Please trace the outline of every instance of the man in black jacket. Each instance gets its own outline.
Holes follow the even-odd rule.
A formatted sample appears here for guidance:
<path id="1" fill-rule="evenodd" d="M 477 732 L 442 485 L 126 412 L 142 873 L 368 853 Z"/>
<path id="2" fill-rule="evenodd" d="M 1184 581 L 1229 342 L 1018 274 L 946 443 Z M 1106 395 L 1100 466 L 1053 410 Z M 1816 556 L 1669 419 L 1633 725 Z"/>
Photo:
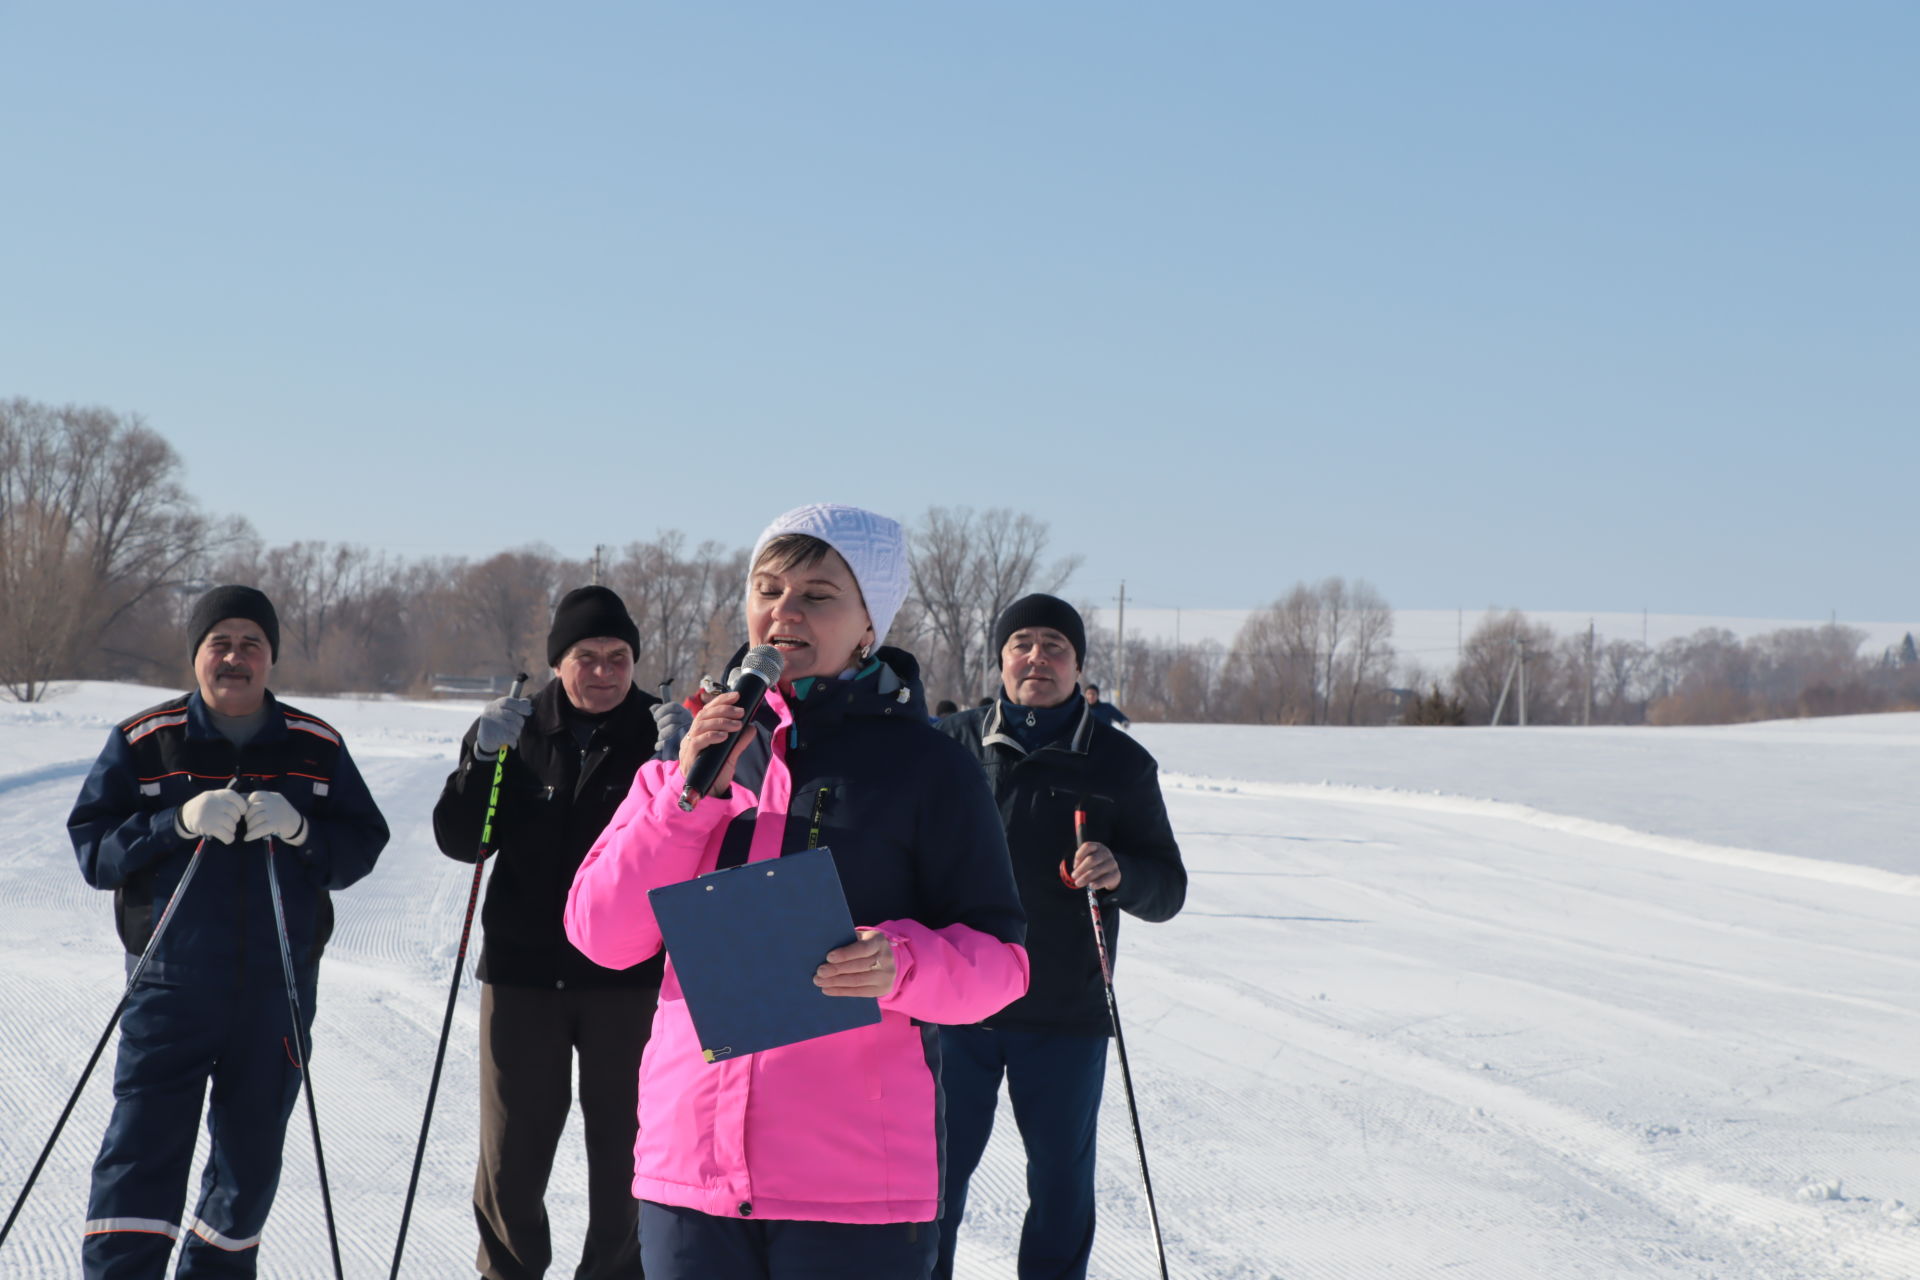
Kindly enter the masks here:
<path id="1" fill-rule="evenodd" d="M 443 854 L 470 863 L 482 855 L 481 832 L 499 750 L 509 747 L 489 852 L 498 852 L 482 912 L 481 1091 L 480 1153 L 473 1197 L 480 1241 L 476 1266 L 488 1280 L 534 1280 L 544 1274 L 553 1255 L 543 1195 L 570 1105 L 574 1053 L 578 1053 L 581 1106 L 588 1158 L 589 1224 L 575 1280 L 623 1280 L 640 1276 L 636 1201 L 631 1197 L 639 1060 L 650 1033 L 663 967 L 659 958 L 620 971 L 589 962 L 565 937 L 563 918 L 568 891 L 582 859 L 626 796 L 637 770 L 654 752 L 658 727 L 649 711 L 659 702 L 631 683 L 638 631 L 617 593 L 591 585 L 568 593 L 557 608 L 547 646 L 555 677 L 532 700 L 504 698 L 489 704 L 463 741 L 459 766 L 449 777 L 434 811 L 435 836 Z"/>
<path id="2" fill-rule="evenodd" d="M 1026 1151 L 1029 1203 L 1017 1259 L 1019 1280 L 1083 1280 L 1094 1234 L 1094 1156 L 1098 1114 L 1111 1027 L 1084 888 L 1100 891 L 1108 952 L 1115 957 L 1120 910 L 1155 923 L 1173 917 L 1184 903 L 1186 875 L 1158 786 L 1156 761 L 1135 741 L 1094 715 L 1077 688 L 1086 648 L 1084 624 L 1072 606 L 1050 595 L 1031 595 L 1012 603 L 996 622 L 994 640 L 1000 655 L 1003 696 L 989 705 L 941 719 L 936 728 L 968 746 L 980 758 L 999 805 L 1028 926 L 1031 983 L 1027 994 L 978 1026 L 941 1029 L 950 1160 L 935 1277 L 948 1280 L 971 1176 L 987 1144 L 1003 1075 Z M 1075 831 L 1084 813 L 1084 840 Z"/>

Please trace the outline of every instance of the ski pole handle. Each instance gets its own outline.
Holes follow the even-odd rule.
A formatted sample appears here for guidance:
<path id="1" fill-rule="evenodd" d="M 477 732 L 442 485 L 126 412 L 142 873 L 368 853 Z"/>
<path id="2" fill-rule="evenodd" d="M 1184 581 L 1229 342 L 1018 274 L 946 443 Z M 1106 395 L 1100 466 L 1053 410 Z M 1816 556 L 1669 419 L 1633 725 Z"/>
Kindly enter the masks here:
<path id="1" fill-rule="evenodd" d="M 486 855 L 487 849 L 491 842 L 491 830 L 499 799 L 509 747 L 504 743 L 498 752 L 481 834 L 481 861 Z M 519 698 L 529 677 L 527 673 L 521 672 L 516 677 L 509 691 L 509 697 Z"/>
<path id="2" fill-rule="evenodd" d="M 1078 805 L 1074 812 L 1074 824 L 1077 854 L 1078 847 L 1087 843 L 1087 812 L 1084 805 Z M 1062 882 L 1067 888 L 1077 890 L 1081 887 L 1075 883 L 1072 877 L 1070 860 L 1063 860 L 1059 865 L 1059 875 Z"/>
<path id="3" fill-rule="evenodd" d="M 1110 994 L 1112 978 L 1111 963 L 1106 944 L 1104 925 L 1096 888 L 1090 884 L 1084 889 L 1103 979 Z M 1087 844 L 1087 810 L 1082 806 L 1075 809 L 1074 819 L 1077 847 Z M 1063 862 L 1062 867 L 1063 876 L 1071 886 L 1072 881 Z"/>

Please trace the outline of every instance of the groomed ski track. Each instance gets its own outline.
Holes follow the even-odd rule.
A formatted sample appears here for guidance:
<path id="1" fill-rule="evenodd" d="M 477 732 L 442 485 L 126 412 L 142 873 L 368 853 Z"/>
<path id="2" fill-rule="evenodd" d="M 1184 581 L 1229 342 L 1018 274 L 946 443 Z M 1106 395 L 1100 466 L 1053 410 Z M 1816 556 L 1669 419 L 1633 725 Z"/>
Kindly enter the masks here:
<path id="1" fill-rule="evenodd" d="M 1398 787 L 1334 781 L 1295 763 L 1288 729 L 1246 733 L 1222 768 L 1216 730 L 1148 727 L 1140 736 L 1162 759 L 1169 803 L 1194 879 L 1186 913 L 1168 926 L 1125 925 L 1118 983 L 1173 1272 L 1179 1278 L 1449 1277 L 1501 1280 L 1909 1280 L 1920 1275 L 1920 1034 L 1920 869 L 1880 838 L 1894 797 L 1853 769 L 1818 770 L 1819 754 L 1859 746 L 1806 740 L 1808 831 L 1770 845 L 1730 818 L 1726 843 L 1700 839 L 1711 813 L 1677 821 L 1658 795 L 1636 809 L 1616 774 L 1604 803 L 1545 807 L 1525 764 L 1489 763 L 1480 794 L 1424 792 L 1466 740 L 1377 730 L 1369 748 Z M 375 876 L 337 898 L 340 919 L 321 982 L 315 1078 L 348 1277 L 386 1276 L 471 869 L 435 852 L 426 817 L 472 707 L 294 699 L 341 726 L 396 831 Z M 123 979 L 106 899 L 80 882 L 64 832 L 65 813 L 107 725 L 159 693 L 85 684 L 35 709 L 0 705 L 0 1191 L 9 1204 L 116 999 Z M 403 1275 L 470 1274 L 476 1003 L 469 988 L 458 1012 Z M 110 1056 L 88 1090 L 0 1260 L 0 1276 L 72 1276 L 89 1164 L 109 1107 Z M 1155 1265 L 1116 1071 L 1103 1119 L 1096 1276 L 1149 1276 Z M 959 1273 L 980 1279 L 1010 1274 L 1022 1197 L 1013 1124 L 1004 1115 L 974 1189 Z M 330 1275 L 304 1116 L 295 1116 L 279 1203 L 264 1239 L 263 1277 Z M 1641 732 L 1649 769 L 1683 792 L 1726 793 L 1726 737 Z M 563 1140 L 550 1198 L 558 1275 L 575 1261 L 585 1196 L 576 1120 Z M 1802 856 L 1816 825 L 1853 861 Z"/>

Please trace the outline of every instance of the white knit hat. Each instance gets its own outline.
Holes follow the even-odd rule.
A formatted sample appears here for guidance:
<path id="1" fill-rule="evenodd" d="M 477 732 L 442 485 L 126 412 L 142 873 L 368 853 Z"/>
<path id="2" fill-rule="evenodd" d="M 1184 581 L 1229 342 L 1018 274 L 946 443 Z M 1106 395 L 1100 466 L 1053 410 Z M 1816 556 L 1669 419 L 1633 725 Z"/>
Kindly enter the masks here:
<path id="1" fill-rule="evenodd" d="M 878 648 L 910 591 L 910 561 L 907 534 L 896 520 L 864 509 L 840 504 L 810 504 L 782 513 L 759 535 L 749 558 L 749 567 L 757 562 L 765 546 L 779 535 L 804 534 L 824 541 L 842 556 L 851 570 L 865 602 L 875 634 L 874 647 Z"/>

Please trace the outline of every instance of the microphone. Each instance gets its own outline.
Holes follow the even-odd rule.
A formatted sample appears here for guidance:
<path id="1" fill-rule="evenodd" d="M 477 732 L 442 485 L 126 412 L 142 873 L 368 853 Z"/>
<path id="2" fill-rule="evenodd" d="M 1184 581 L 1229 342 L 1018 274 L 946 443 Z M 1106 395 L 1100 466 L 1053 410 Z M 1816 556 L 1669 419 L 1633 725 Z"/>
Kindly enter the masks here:
<path id="1" fill-rule="evenodd" d="M 739 693 L 739 704 L 746 713 L 741 732 L 749 730 L 768 690 L 778 682 L 784 667 L 784 657 L 774 645 L 758 645 L 749 650 L 729 681 L 728 691 Z M 709 794 L 729 754 L 736 745 L 733 737 L 704 748 L 697 754 L 678 802 L 681 811 L 692 811 L 699 799 Z"/>

